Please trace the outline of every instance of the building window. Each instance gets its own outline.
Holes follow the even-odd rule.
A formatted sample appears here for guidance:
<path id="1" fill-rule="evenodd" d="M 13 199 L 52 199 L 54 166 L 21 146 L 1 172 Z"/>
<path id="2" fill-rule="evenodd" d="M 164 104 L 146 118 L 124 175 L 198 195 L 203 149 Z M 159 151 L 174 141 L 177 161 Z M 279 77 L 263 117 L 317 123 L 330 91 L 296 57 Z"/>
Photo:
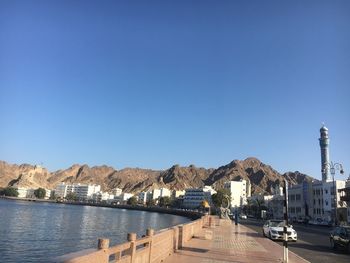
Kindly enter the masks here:
<path id="1" fill-rule="evenodd" d="M 328 190 L 326 188 L 325 190 L 325 194 L 328 194 Z"/>
<path id="2" fill-rule="evenodd" d="M 296 194 L 296 201 L 300 201 L 301 197 L 301 195 L 300 194 Z"/>

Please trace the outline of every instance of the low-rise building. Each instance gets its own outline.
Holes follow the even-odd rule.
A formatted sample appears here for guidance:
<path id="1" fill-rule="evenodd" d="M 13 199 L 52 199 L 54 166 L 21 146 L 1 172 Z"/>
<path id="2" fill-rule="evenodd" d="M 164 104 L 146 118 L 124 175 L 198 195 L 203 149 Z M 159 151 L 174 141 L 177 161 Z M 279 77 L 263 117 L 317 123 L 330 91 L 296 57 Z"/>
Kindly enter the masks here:
<path id="1" fill-rule="evenodd" d="M 64 198 L 70 193 L 75 193 L 78 199 L 81 200 L 88 200 L 92 199 L 93 194 L 97 193 L 101 191 L 101 186 L 99 185 L 91 184 L 87 185 L 83 184 L 69 184 L 61 183 L 56 186 L 55 190 L 55 194 L 57 197 Z"/>
<path id="2" fill-rule="evenodd" d="M 206 200 L 211 206 L 212 204 L 212 200 L 211 195 L 217 192 L 210 186 L 206 186 L 202 188 L 196 188 L 186 189 L 183 201 L 183 207 L 186 208 L 195 209 L 200 208 L 202 201 Z"/>
<path id="3" fill-rule="evenodd" d="M 138 199 L 139 203 L 145 204 L 150 200 L 152 199 L 152 192 L 150 191 L 146 191 L 144 192 L 140 192 L 138 195 Z"/>
<path id="4" fill-rule="evenodd" d="M 343 202 L 343 205 L 346 205 L 346 220 L 349 225 L 350 223 L 350 175 L 346 182 L 344 188 L 338 190 L 338 191 L 340 195 L 340 201 Z"/>
<path id="5" fill-rule="evenodd" d="M 172 198 L 175 198 L 173 199 L 180 197 L 180 196 L 184 196 L 185 194 L 185 190 L 173 190 L 172 193 Z"/>
<path id="6" fill-rule="evenodd" d="M 122 189 L 120 188 L 116 188 L 111 191 L 114 196 L 120 196 L 122 193 Z"/>
<path id="7" fill-rule="evenodd" d="M 159 189 L 153 189 L 152 192 L 152 199 L 155 200 L 161 197 L 167 197 L 165 196 L 170 197 L 171 195 L 171 191 L 169 189 L 165 188 L 161 188 Z"/>

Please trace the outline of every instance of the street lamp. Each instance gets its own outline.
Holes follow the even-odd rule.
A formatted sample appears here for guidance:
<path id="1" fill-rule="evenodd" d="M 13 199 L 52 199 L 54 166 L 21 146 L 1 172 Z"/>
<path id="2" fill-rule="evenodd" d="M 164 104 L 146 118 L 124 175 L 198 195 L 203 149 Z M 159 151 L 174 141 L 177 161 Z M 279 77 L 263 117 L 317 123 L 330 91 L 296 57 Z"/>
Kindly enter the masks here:
<path id="1" fill-rule="evenodd" d="M 333 214 L 334 218 L 334 222 L 336 226 L 337 224 L 337 196 L 335 184 L 335 180 L 334 178 L 336 170 L 337 170 L 341 173 L 339 174 L 344 174 L 344 170 L 343 169 L 342 164 L 338 163 L 333 163 L 332 160 L 329 164 L 329 162 L 323 164 L 323 170 L 324 172 L 326 168 L 329 168 L 332 176 L 333 184 L 334 204 L 334 212 Z"/>

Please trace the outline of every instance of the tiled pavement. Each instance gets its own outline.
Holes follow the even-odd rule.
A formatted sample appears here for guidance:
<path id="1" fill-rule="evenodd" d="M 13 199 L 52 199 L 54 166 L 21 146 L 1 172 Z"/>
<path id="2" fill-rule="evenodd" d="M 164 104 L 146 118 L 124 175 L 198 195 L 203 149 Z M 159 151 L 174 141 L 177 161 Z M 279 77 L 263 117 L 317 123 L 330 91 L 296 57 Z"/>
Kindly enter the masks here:
<path id="1" fill-rule="evenodd" d="M 198 236 L 185 243 L 184 247 L 163 261 L 166 263 L 184 263 L 189 262 L 193 263 L 197 262 L 204 263 L 224 263 L 231 262 L 244 263 L 261 262 L 265 263 L 270 262 L 283 262 L 283 247 L 268 239 L 263 237 L 252 230 L 242 225 L 237 226 L 231 223 L 231 221 L 217 220 L 217 225 L 213 227 L 204 228 Z M 289 263 L 304 263 L 309 262 L 289 251 Z"/>

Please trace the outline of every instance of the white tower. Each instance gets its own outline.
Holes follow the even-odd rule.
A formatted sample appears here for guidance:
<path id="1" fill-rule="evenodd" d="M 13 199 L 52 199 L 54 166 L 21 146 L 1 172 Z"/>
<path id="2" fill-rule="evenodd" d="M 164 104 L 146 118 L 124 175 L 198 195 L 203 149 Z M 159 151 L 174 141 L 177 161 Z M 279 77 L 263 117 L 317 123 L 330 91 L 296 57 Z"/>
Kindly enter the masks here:
<path id="1" fill-rule="evenodd" d="M 319 140 L 321 152 L 321 166 L 322 180 L 323 182 L 330 181 L 329 160 L 329 144 L 328 129 L 323 125 L 320 130 L 320 136 Z"/>

